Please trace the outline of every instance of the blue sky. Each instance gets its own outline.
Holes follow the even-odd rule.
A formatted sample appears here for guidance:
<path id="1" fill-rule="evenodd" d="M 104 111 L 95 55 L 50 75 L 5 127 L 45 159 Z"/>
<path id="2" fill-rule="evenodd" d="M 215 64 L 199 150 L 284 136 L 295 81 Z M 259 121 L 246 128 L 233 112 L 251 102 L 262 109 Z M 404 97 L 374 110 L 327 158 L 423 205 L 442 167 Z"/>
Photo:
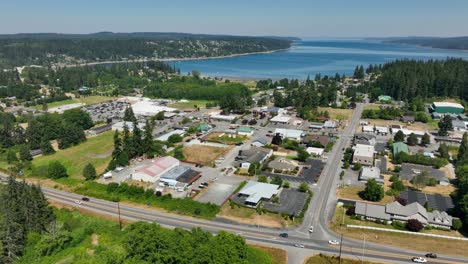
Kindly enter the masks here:
<path id="1" fill-rule="evenodd" d="M 0 0 L 0 33 L 39 32 L 83 33 L 103 31 L 124 32 L 150 31 L 155 32 L 180 32 L 249 35 L 271 35 L 313 37 L 350 37 L 395 36 L 455 36 L 468 35 L 468 1 L 464 0 L 312 0 L 200 0 L 196 1 L 180 0 L 131 0 L 30 0 L 16 1 Z"/>

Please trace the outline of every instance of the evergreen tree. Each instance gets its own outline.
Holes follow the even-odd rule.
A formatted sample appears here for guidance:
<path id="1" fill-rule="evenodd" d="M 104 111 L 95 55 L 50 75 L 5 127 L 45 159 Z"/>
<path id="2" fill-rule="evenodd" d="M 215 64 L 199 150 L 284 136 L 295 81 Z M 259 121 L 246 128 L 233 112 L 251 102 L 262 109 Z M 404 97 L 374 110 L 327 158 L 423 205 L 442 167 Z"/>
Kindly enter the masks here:
<path id="1" fill-rule="evenodd" d="M 441 158 L 449 159 L 450 157 L 449 153 L 449 149 L 447 145 L 445 143 L 441 143 L 439 146 L 438 151 Z"/>
<path id="2" fill-rule="evenodd" d="M 142 155 L 143 153 L 142 133 L 136 122 L 134 123 L 133 124 L 133 131 L 131 139 L 132 139 L 132 148 L 133 152 L 131 153 L 129 153 L 131 158 L 137 157 Z"/>
<path id="3" fill-rule="evenodd" d="M 418 140 L 417 136 L 413 133 L 412 133 L 408 136 L 407 140 L 407 144 L 410 146 L 414 146 L 418 144 Z"/>
<path id="4" fill-rule="evenodd" d="M 29 147 L 26 145 L 24 144 L 20 146 L 19 151 L 19 155 L 20 159 L 22 162 L 27 161 L 31 161 L 32 159 L 32 155 L 31 155 Z"/>
<path id="5" fill-rule="evenodd" d="M 114 142 L 114 149 L 112 153 L 112 155 L 113 159 L 117 159 L 117 158 L 120 154 L 122 151 L 122 143 L 120 138 L 120 134 L 118 130 L 116 130 L 114 134 L 113 140 Z"/>
<path id="6" fill-rule="evenodd" d="M 65 167 L 58 161 L 53 161 L 49 163 L 48 170 L 47 174 L 49 178 L 56 179 L 62 178 L 64 177 L 68 177 L 67 171 Z"/>
<path id="7" fill-rule="evenodd" d="M 129 165 L 129 156 L 127 152 L 127 150 L 126 152 L 125 150 L 121 152 L 117 158 L 116 162 L 118 166 L 125 166 Z"/>
<path id="8" fill-rule="evenodd" d="M 137 121 L 132 108 L 133 107 L 129 106 L 125 109 L 124 114 L 123 120 L 125 121 L 132 122 L 137 122 Z"/>
<path id="9" fill-rule="evenodd" d="M 55 151 L 51 144 L 49 140 L 45 138 L 43 138 L 41 142 L 41 144 L 40 148 L 43 155 L 50 155 L 55 153 Z"/>
<path id="10" fill-rule="evenodd" d="M 448 135 L 448 131 L 452 131 L 453 130 L 453 126 L 451 117 L 448 115 L 446 115 L 438 122 L 439 130 L 438 134 L 441 136 L 446 136 Z"/>
<path id="11" fill-rule="evenodd" d="M 422 138 L 421 140 L 421 144 L 425 146 L 429 145 L 431 143 L 429 134 L 425 133 Z"/>
<path id="12" fill-rule="evenodd" d="M 457 165 L 461 165 L 468 164 L 468 133 L 465 132 L 460 146 L 458 151 L 457 160 Z"/>
<path id="13" fill-rule="evenodd" d="M 394 141 L 397 142 L 403 142 L 405 138 L 405 137 L 404 133 L 400 130 L 395 134 L 394 139 Z"/>
<path id="14" fill-rule="evenodd" d="M 377 183 L 375 179 L 369 179 L 366 184 L 366 186 L 362 194 L 362 195 L 365 200 L 372 201 L 381 201 L 384 196 L 384 190 L 382 186 Z"/>
<path id="15" fill-rule="evenodd" d="M 94 166 L 90 163 L 87 163 L 83 169 L 83 175 L 86 180 L 93 180 L 95 179 L 97 175 L 96 174 L 96 170 Z"/>
<path id="16" fill-rule="evenodd" d="M 122 143 L 122 152 L 126 152 L 126 154 L 129 158 L 132 152 L 133 153 L 134 153 L 133 148 L 133 141 L 128 127 L 125 123 L 123 128 Z"/>
<path id="17" fill-rule="evenodd" d="M 17 153 L 13 151 L 14 150 L 11 150 L 11 149 L 7 151 L 7 163 L 10 164 L 18 161 L 18 159 L 16 154 Z"/>
<path id="18" fill-rule="evenodd" d="M 152 158 L 154 155 L 153 150 L 152 152 L 154 142 L 153 141 L 153 128 L 152 124 L 148 119 L 145 124 L 144 130 L 143 145 L 143 153 L 146 154 L 147 157 Z"/>

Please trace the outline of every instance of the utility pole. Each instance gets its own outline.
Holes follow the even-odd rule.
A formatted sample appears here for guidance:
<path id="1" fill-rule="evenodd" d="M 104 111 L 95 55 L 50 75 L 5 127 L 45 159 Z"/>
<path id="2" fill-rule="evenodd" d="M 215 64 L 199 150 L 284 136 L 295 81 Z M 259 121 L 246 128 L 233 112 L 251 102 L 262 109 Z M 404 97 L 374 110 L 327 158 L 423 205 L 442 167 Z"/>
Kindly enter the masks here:
<path id="1" fill-rule="evenodd" d="M 120 230 L 122 230 L 122 225 L 120 213 L 120 208 L 119 201 L 117 201 L 118 212 L 119 226 Z"/>
<path id="2" fill-rule="evenodd" d="M 341 264 L 342 262 L 342 244 L 343 234 L 341 234 L 340 244 L 339 257 L 339 263 Z"/>

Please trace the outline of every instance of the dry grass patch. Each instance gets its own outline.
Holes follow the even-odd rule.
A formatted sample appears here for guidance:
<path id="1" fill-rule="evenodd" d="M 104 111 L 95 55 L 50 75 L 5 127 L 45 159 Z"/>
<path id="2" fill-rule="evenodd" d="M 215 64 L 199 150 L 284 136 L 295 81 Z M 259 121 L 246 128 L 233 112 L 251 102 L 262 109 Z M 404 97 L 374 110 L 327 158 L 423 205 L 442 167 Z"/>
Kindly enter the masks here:
<path id="1" fill-rule="evenodd" d="M 197 163 L 201 164 L 208 165 L 219 157 L 228 153 L 231 148 L 227 147 L 226 148 L 210 146 L 200 145 L 192 145 L 183 147 L 183 153 L 186 158 L 187 162 Z"/>
<path id="2" fill-rule="evenodd" d="M 407 124 L 399 121 L 393 120 L 370 119 L 369 119 L 362 119 L 362 121 L 366 121 L 369 125 L 384 126 L 399 125 L 411 130 L 417 130 L 424 131 L 428 130 L 427 125 L 423 123 L 417 122 L 416 122 L 412 124 Z M 357 131 L 362 131 L 362 127 L 358 126 Z"/>
<path id="3" fill-rule="evenodd" d="M 454 192 L 456 189 L 454 185 L 451 184 L 447 186 L 438 185 L 434 186 L 427 186 L 420 190 L 421 192 L 429 194 L 439 194 L 445 196 L 450 196 L 450 194 Z M 410 188 L 414 188 L 414 187 L 409 181 L 405 180 L 403 180 L 404 185 L 410 187 Z"/>
<path id="4" fill-rule="evenodd" d="M 275 264 L 286 264 L 287 262 L 288 256 L 286 251 L 282 249 L 274 247 L 269 247 L 261 245 L 255 244 L 250 244 L 249 242 L 249 245 L 253 247 L 263 251 L 267 253 L 273 258 Z"/>
<path id="5" fill-rule="evenodd" d="M 217 132 L 213 132 L 204 137 L 203 139 L 207 141 L 219 143 L 229 145 L 234 145 L 238 143 L 240 143 L 247 139 L 247 136 L 237 135 L 234 137 L 230 137 L 228 134 L 224 133 Z"/>
<path id="6" fill-rule="evenodd" d="M 349 120 L 352 115 L 354 111 L 353 109 L 345 109 L 326 107 L 319 107 L 318 110 L 319 112 L 324 111 L 328 111 L 330 119 L 337 120 Z"/>
<path id="7" fill-rule="evenodd" d="M 381 201 L 377 202 L 373 202 L 367 201 L 363 199 L 359 196 L 359 193 L 365 189 L 365 187 L 349 186 L 344 186 L 346 187 L 339 187 L 337 191 L 338 198 L 352 200 L 365 202 L 379 204 L 385 204 L 390 203 L 394 201 L 394 197 L 385 195 L 383 199 Z"/>
<path id="8" fill-rule="evenodd" d="M 266 213 L 261 215 L 257 214 L 256 210 L 252 208 L 248 208 L 240 206 L 234 206 L 234 208 L 230 207 L 229 203 L 226 203 L 221 209 L 217 216 L 233 221 L 240 223 L 252 225 L 256 225 L 268 227 L 286 227 L 293 224 L 292 222 L 281 217 L 281 215 L 272 213 Z"/>

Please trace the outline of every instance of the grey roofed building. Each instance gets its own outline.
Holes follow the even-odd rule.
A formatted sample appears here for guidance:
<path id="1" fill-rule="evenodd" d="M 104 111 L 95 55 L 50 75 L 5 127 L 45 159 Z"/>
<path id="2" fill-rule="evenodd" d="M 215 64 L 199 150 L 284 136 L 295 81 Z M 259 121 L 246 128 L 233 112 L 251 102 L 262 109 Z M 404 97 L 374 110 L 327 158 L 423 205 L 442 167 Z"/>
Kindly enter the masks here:
<path id="1" fill-rule="evenodd" d="M 389 221 L 391 220 L 391 216 L 385 212 L 385 206 L 374 204 L 369 203 L 357 202 L 355 206 L 355 214 L 365 216 L 370 219 L 375 220 L 385 220 Z"/>
<path id="2" fill-rule="evenodd" d="M 380 153 L 386 151 L 387 144 L 385 143 L 376 143 L 374 147 L 376 152 Z"/>
<path id="3" fill-rule="evenodd" d="M 259 137 L 261 138 L 258 138 L 252 141 L 251 145 L 254 146 L 258 147 L 262 147 L 268 143 L 268 139 L 264 137 Z"/>
<path id="4" fill-rule="evenodd" d="M 384 180 L 380 173 L 380 169 L 376 167 L 363 167 L 359 175 L 359 180 L 362 181 L 366 181 L 366 182 L 370 179 L 375 179 L 377 183 L 382 184 L 384 184 Z"/>
<path id="5" fill-rule="evenodd" d="M 240 166 L 244 163 L 246 164 L 261 163 L 265 161 L 271 155 L 273 151 L 271 149 L 267 149 L 265 148 L 252 146 L 250 149 L 245 150 L 241 150 L 236 158 L 235 166 L 239 167 Z"/>
<path id="6" fill-rule="evenodd" d="M 261 200 L 270 200 L 273 195 L 277 195 L 279 192 L 279 185 L 265 183 L 252 181 L 248 181 L 246 185 L 238 192 L 237 196 L 245 197 L 245 204 L 254 206 L 256 207 Z"/>
<path id="7" fill-rule="evenodd" d="M 453 120 L 452 123 L 454 129 L 457 130 L 461 131 L 465 131 L 467 128 L 465 121 L 459 120 Z"/>
<path id="8" fill-rule="evenodd" d="M 429 207 L 434 210 L 443 211 L 447 211 L 455 207 L 451 197 L 443 196 L 439 194 L 427 194 L 411 190 L 406 190 L 401 192 L 400 193 L 400 197 L 406 200 L 408 204 L 416 202 L 423 206 L 427 203 Z"/>
<path id="9" fill-rule="evenodd" d="M 400 174 L 401 178 L 410 181 L 417 175 L 425 171 L 428 173 L 429 177 L 434 178 L 439 181 L 440 184 L 447 184 L 449 183 L 449 179 L 448 179 L 443 171 L 435 169 L 433 167 L 421 165 L 405 163 L 403 163 L 401 167 L 401 171 Z"/>
<path id="10" fill-rule="evenodd" d="M 395 220 L 405 222 L 411 219 L 415 219 L 419 221 L 424 225 L 428 225 L 441 228 L 450 229 L 452 225 L 453 217 L 442 211 L 435 210 L 432 212 L 427 212 L 427 210 L 417 202 L 403 206 L 399 202 L 395 201 L 386 205 L 379 205 L 360 202 L 356 202 L 355 209 L 355 214 L 364 217 L 369 220 L 381 220 L 386 221 L 389 223 Z"/>

